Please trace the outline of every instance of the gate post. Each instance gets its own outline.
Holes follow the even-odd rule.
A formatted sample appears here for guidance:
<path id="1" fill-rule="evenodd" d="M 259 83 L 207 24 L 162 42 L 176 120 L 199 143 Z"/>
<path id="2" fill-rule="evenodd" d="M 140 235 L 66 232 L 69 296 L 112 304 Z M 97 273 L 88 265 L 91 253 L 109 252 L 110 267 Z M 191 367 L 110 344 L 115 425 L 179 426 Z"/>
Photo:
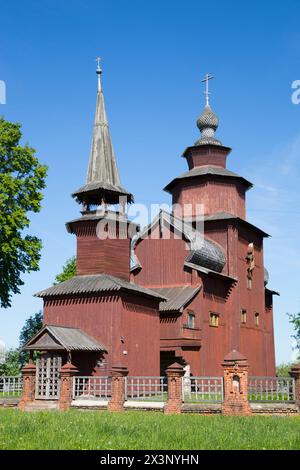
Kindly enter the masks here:
<path id="1" fill-rule="evenodd" d="M 298 406 L 300 412 L 300 364 L 296 364 L 294 365 L 293 365 L 289 373 L 291 377 L 293 377 L 295 380 L 295 401 L 297 406 Z"/>
<path id="2" fill-rule="evenodd" d="M 224 370 L 224 401 L 222 407 L 222 415 L 251 415 L 252 411 L 248 399 L 248 373 L 249 365 L 246 358 L 242 354 L 235 350 L 234 350 L 226 356 L 222 365 Z"/>
<path id="3" fill-rule="evenodd" d="M 60 387 L 59 403 L 58 404 L 59 410 L 64 411 L 69 410 L 73 397 L 73 379 L 76 374 L 78 370 L 72 363 L 67 363 L 61 367 L 60 372 L 60 378 L 61 382 Z"/>
<path id="4" fill-rule="evenodd" d="M 168 396 L 167 401 L 164 407 L 164 414 L 177 414 L 181 413 L 182 403 L 182 378 L 185 372 L 183 367 L 180 363 L 175 362 L 166 369 L 166 373 L 168 382 Z"/>
<path id="5" fill-rule="evenodd" d="M 23 388 L 22 392 L 22 396 L 18 406 L 19 409 L 24 410 L 27 404 L 33 402 L 35 399 L 35 395 L 36 373 L 36 365 L 30 360 L 28 364 L 25 365 L 22 369 Z"/>
<path id="6" fill-rule="evenodd" d="M 111 374 L 112 376 L 112 395 L 110 400 L 108 404 L 108 410 L 114 412 L 120 412 L 124 411 L 125 394 L 126 378 L 129 372 L 127 368 L 122 366 L 112 366 Z"/>

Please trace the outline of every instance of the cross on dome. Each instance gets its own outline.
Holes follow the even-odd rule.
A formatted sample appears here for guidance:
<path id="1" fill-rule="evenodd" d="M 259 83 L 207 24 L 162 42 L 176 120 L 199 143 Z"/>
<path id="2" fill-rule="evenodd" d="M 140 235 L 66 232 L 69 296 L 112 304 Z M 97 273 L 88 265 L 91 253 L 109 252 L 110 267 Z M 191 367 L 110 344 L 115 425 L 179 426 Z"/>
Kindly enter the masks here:
<path id="1" fill-rule="evenodd" d="M 206 102 L 205 107 L 203 112 L 200 116 L 197 121 L 197 126 L 201 133 L 201 138 L 196 141 L 195 146 L 202 145 L 222 145 L 220 141 L 214 136 L 219 124 L 219 121 L 217 116 L 212 110 L 209 103 L 209 94 L 210 96 L 209 87 L 209 81 L 214 78 L 211 74 L 206 74 L 204 79 L 200 81 L 205 84 L 205 91 L 204 91 Z"/>

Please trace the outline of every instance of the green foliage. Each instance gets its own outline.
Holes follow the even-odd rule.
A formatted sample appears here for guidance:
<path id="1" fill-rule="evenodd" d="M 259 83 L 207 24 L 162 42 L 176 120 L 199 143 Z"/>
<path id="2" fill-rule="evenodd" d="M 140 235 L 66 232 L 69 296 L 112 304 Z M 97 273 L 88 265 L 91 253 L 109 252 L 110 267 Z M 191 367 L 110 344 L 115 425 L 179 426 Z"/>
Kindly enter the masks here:
<path id="1" fill-rule="evenodd" d="M 19 338 L 20 346 L 21 347 L 26 343 L 42 328 L 43 324 L 43 316 L 41 311 L 39 311 L 39 312 L 31 316 L 26 320 L 25 324 L 21 330 Z"/>
<path id="2" fill-rule="evenodd" d="M 281 377 L 289 377 L 289 371 L 290 371 L 293 364 L 291 363 L 283 363 L 276 366 L 276 376 Z"/>
<path id="3" fill-rule="evenodd" d="M 149 449 L 183 450 L 188 449 L 195 450 L 210 449 L 215 450 L 226 449 L 272 449 L 293 450 L 300 449 L 300 417 L 255 416 L 251 417 L 204 416 L 193 414 L 186 414 L 169 416 L 156 412 L 128 411 L 124 413 L 114 413 L 94 411 L 84 412 L 77 410 L 71 410 L 65 413 L 57 412 L 45 412 L 25 413 L 19 410 L 5 409 L 0 409 L 0 449 L 42 449 L 61 450 L 65 449 L 112 450 L 118 449 L 122 450 Z"/>
<path id="4" fill-rule="evenodd" d="M 19 356 L 19 351 L 17 350 L 12 349 L 7 352 L 6 358 L 4 363 L 0 364 L 0 377 L 1 375 L 12 376 L 19 375 L 20 371 Z"/>
<path id="5" fill-rule="evenodd" d="M 42 243 L 37 237 L 23 233 L 29 226 L 28 212 L 40 212 L 42 196 L 41 191 L 45 186 L 47 167 L 40 164 L 35 154 L 35 150 L 27 145 L 21 146 L 20 141 L 22 136 L 20 124 L 7 122 L 0 117 L 0 248 L 0 307 L 7 307 L 11 305 L 11 295 L 20 292 L 20 286 L 24 284 L 21 278 L 22 273 L 38 270 Z"/>
<path id="6" fill-rule="evenodd" d="M 293 325 L 295 333 L 292 337 L 295 339 L 296 343 L 296 348 L 298 352 L 298 359 L 300 359 L 300 312 L 296 314 L 287 314 L 289 318 L 289 322 Z"/>
<path id="7" fill-rule="evenodd" d="M 19 341 L 20 348 L 29 341 L 32 337 L 36 335 L 43 325 L 43 315 L 41 311 L 31 316 L 26 320 L 25 324 L 20 332 Z M 28 358 L 29 354 L 26 352 L 20 352 L 20 358 L 19 358 L 21 366 L 28 362 Z"/>
<path id="8" fill-rule="evenodd" d="M 55 277 L 55 281 L 54 284 L 57 284 L 65 281 L 70 279 L 76 275 L 76 257 L 74 256 L 67 260 L 62 269 L 62 272 Z"/>

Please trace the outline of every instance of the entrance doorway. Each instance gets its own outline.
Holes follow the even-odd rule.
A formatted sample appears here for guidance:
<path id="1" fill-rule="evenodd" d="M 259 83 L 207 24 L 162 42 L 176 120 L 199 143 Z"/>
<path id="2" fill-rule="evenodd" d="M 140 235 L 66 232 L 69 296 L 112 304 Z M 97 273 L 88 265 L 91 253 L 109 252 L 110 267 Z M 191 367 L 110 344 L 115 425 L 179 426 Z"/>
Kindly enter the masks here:
<path id="1" fill-rule="evenodd" d="M 61 360 L 61 356 L 49 353 L 41 356 L 36 362 L 36 399 L 55 400 L 59 399 L 60 385 L 60 376 Z"/>

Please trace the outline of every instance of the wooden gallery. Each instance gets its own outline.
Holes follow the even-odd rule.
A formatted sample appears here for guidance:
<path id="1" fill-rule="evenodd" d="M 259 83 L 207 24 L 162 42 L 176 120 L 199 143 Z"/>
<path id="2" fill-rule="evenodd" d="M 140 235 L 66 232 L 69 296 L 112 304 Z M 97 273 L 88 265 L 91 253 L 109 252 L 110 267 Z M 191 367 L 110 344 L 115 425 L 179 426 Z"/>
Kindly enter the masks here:
<path id="1" fill-rule="evenodd" d="M 77 269 L 75 277 L 37 293 L 43 300 L 44 328 L 24 346 L 26 351 L 37 351 L 41 353 L 36 370 L 36 398 L 54 398 L 58 395 L 60 367 L 73 368 L 79 376 L 107 376 L 115 365 L 128 370 L 130 376 L 163 376 L 167 367 L 176 362 L 184 366 L 185 376 L 221 376 L 224 356 L 235 349 L 248 359 L 251 376 L 275 376 L 275 362 L 273 320 L 273 292 L 268 286 L 268 273 L 264 265 L 263 246 L 267 233 L 246 220 L 246 193 L 252 186 L 251 182 L 227 168 L 227 159 L 231 149 L 223 145 L 215 136 L 219 120 L 210 107 L 207 93 L 205 109 L 196 122 L 201 135 L 194 145 L 187 147 L 183 154 L 188 166 L 188 170 L 176 177 L 163 189 L 172 195 L 173 209 L 171 213 L 161 211 L 148 226 L 138 231 L 126 215 L 126 205 L 133 202 L 133 196 L 121 184 L 109 131 L 100 78 L 101 70 L 98 64 L 98 92 L 91 150 L 86 183 L 71 195 L 82 207 L 80 217 L 67 223 L 65 228 L 77 238 Z M 200 218 L 202 230 L 198 230 Z"/>

